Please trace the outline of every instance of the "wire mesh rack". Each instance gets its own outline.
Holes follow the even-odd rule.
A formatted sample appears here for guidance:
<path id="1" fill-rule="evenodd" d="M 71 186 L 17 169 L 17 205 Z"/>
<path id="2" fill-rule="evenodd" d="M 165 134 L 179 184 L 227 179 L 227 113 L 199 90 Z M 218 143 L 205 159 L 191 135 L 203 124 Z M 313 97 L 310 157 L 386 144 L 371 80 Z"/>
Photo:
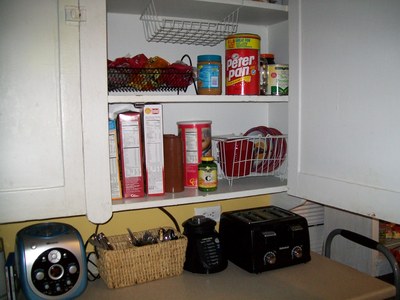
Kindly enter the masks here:
<path id="1" fill-rule="evenodd" d="M 191 70 L 185 71 L 180 71 L 173 68 L 126 68 L 117 67 L 113 68 L 108 68 L 108 92 L 135 92 L 139 91 L 143 92 L 156 91 L 162 92 L 171 91 L 179 92 L 180 91 L 186 92 L 188 86 L 192 84 L 194 80 L 193 77 L 193 73 Z"/>
<path id="2" fill-rule="evenodd" d="M 227 179 L 231 187 L 235 179 L 256 176 L 274 176 L 283 180 L 287 179 L 287 135 L 249 136 L 242 136 L 229 135 L 213 137 L 212 142 L 214 156 L 218 166 L 219 174 L 219 178 Z"/>
<path id="3" fill-rule="evenodd" d="M 145 9 L 140 18 L 143 24 L 146 40 L 150 42 L 158 42 L 195 45 L 214 46 L 218 44 L 228 36 L 237 32 L 238 22 L 239 8 L 235 10 L 222 20 L 217 22 L 199 20 L 175 19 L 162 18 L 158 16 L 155 5 L 153 0 L 151 0 Z"/>

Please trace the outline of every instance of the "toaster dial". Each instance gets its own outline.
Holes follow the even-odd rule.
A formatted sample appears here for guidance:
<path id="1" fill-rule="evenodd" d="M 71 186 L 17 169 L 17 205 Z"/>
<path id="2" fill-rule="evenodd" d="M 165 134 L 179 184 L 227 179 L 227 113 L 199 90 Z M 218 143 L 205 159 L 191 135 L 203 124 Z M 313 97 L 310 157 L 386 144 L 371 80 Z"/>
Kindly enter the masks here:
<path id="1" fill-rule="evenodd" d="M 264 256 L 264 263 L 265 265 L 268 264 L 272 265 L 276 263 L 276 255 L 274 251 L 271 251 L 267 252 Z"/>
<path id="2" fill-rule="evenodd" d="M 293 259 L 297 258 L 298 259 L 302 257 L 303 255 L 303 251 L 302 247 L 298 246 L 295 246 L 292 250 L 292 257 Z"/>

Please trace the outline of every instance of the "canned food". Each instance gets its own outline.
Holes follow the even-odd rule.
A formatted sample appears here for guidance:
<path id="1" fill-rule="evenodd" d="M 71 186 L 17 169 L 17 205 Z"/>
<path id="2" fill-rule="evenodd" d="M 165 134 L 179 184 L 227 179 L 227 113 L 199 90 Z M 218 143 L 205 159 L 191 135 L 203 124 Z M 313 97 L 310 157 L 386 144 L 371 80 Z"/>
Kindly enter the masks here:
<path id="1" fill-rule="evenodd" d="M 268 94 L 273 95 L 288 95 L 289 89 L 289 66 L 286 64 L 277 64 L 273 65 L 269 65 L 268 68 L 268 74 L 269 72 L 268 81 Z"/>
<path id="2" fill-rule="evenodd" d="M 212 121 L 182 121 L 177 123 L 179 135 L 182 139 L 184 162 L 183 166 L 184 170 L 184 187 L 198 187 L 198 165 L 201 161 L 202 157 L 212 156 L 211 145 L 211 125 Z"/>
<path id="3" fill-rule="evenodd" d="M 259 95 L 260 84 L 259 69 L 260 36 L 253 34 L 236 34 L 227 37 L 225 42 L 226 52 L 226 72 L 225 76 L 226 86 L 225 95 Z"/>

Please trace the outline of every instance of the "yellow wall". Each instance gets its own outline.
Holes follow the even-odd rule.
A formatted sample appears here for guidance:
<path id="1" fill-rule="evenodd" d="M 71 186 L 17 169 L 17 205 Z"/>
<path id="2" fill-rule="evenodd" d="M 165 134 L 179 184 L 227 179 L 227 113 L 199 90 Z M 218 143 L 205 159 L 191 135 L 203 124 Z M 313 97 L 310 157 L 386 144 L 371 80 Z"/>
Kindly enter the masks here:
<path id="1" fill-rule="evenodd" d="M 105 224 L 100 225 L 98 232 L 103 232 L 108 236 L 127 233 L 126 228 L 128 227 L 133 231 L 140 231 L 148 229 L 155 228 L 162 226 L 169 226 L 174 227 L 172 221 L 162 211 L 157 208 L 129 211 L 115 213 L 110 221 Z M 200 207 L 221 205 L 221 210 L 226 211 L 269 205 L 269 195 L 258 196 L 229 200 L 177 206 L 164 208 L 174 216 L 183 230 L 181 224 L 186 220 L 194 215 L 194 207 Z M 52 221 L 67 223 L 75 227 L 81 234 L 84 241 L 96 230 L 96 225 L 88 221 L 85 216 L 73 217 L 38 221 L 13 223 L 0 225 L 0 235 L 3 239 L 6 253 L 13 252 L 16 232 L 25 227 L 39 222 Z"/>

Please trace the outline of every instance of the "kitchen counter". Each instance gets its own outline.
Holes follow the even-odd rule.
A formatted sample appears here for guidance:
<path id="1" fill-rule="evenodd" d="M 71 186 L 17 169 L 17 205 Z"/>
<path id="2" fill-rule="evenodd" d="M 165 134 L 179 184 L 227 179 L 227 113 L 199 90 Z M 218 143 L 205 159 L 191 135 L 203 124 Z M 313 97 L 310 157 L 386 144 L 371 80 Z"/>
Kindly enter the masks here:
<path id="1" fill-rule="evenodd" d="M 79 299 L 117 299 L 176 300 L 196 300 L 227 299 L 231 300 L 256 299 L 308 299 L 383 299 L 393 297 L 395 293 L 395 286 L 369 276 L 354 269 L 312 252 L 310 262 L 258 274 L 251 274 L 230 262 L 227 269 L 219 273 L 211 274 L 196 274 L 184 271 L 182 275 L 118 289 L 109 289 L 101 279 L 94 282 L 89 282 L 87 289 Z"/>

